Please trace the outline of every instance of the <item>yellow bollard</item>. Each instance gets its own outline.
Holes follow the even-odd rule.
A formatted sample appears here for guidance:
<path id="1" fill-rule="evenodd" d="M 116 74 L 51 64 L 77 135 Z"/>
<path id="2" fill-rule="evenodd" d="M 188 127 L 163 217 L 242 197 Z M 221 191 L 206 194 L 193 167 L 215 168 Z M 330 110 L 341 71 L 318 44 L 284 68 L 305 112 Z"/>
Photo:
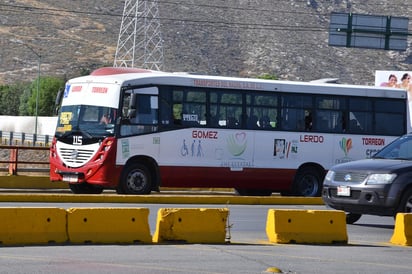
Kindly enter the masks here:
<path id="1" fill-rule="evenodd" d="M 394 232 L 391 238 L 390 242 L 394 244 L 407 246 L 411 246 L 412 244 L 412 213 L 397 213 L 396 218 Z"/>
<path id="2" fill-rule="evenodd" d="M 226 226 L 229 210 L 225 208 L 192 209 L 190 208 L 179 209 L 167 208 L 163 208 L 158 210 L 156 231 L 153 237 L 153 242 L 157 243 L 174 241 L 174 242 L 197 243 L 225 243 L 226 233 Z"/>
<path id="3" fill-rule="evenodd" d="M 66 243 L 68 239 L 66 227 L 66 210 L 59 208 L 32 208 L 28 207 L 24 208 L 17 207 L 13 208 L 0 208 L 0 219 L 3 220 L 0 224 L 0 243 L 3 245 L 23 245 L 38 244 L 61 243 Z"/>
<path id="4" fill-rule="evenodd" d="M 347 243 L 348 239 L 346 228 L 346 223 L 345 214 L 343 211 L 321 210 L 278 210 L 270 209 L 268 213 L 266 229 L 266 233 L 270 242 L 279 243 L 308 243 L 319 244 L 342 243 Z"/>
<path id="5" fill-rule="evenodd" d="M 68 236 L 71 243 L 103 243 L 107 244 L 112 243 L 134 243 L 138 242 L 147 243 L 151 243 L 151 235 L 148 220 L 149 208 L 72 208 L 68 210 L 68 219 L 67 223 L 68 231 Z"/>

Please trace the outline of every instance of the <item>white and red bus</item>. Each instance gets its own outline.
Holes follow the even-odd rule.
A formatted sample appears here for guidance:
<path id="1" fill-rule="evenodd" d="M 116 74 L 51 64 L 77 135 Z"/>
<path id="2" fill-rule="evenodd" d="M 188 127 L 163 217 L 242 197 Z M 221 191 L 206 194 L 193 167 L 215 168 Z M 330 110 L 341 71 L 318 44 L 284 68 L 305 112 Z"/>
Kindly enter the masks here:
<path id="1" fill-rule="evenodd" d="M 404 90 L 377 87 L 208 76 L 159 72 L 130 68 L 100 68 L 90 75 L 69 80 L 66 85 L 50 155 L 50 180 L 68 182 L 73 193 L 100 193 L 105 189 L 114 189 L 123 194 L 147 194 L 162 187 L 205 188 L 233 188 L 241 195 L 270 195 L 273 191 L 289 195 L 320 196 L 325 171 L 334 164 L 369 157 L 397 137 L 407 132 L 407 96 Z"/>

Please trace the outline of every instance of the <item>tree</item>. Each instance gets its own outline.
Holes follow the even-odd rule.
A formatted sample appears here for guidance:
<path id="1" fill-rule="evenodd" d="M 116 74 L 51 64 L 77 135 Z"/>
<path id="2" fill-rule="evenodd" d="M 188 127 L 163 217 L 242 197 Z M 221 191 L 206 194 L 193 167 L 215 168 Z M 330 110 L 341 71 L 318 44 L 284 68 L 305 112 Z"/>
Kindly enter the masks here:
<path id="1" fill-rule="evenodd" d="M 28 102 L 31 95 L 30 85 L 28 85 L 27 88 L 24 89 L 23 92 L 20 97 L 19 103 L 19 115 L 22 116 L 29 116 Z"/>
<path id="2" fill-rule="evenodd" d="M 0 86 L 0 115 L 6 115 L 15 116 L 19 115 L 19 111 L 20 99 L 21 96 L 28 87 L 28 83 L 24 83 L 20 82 L 22 83 L 17 83 L 13 85 L 10 85 Z"/>
<path id="3" fill-rule="evenodd" d="M 64 88 L 64 80 L 54 77 L 41 77 L 40 80 L 38 99 L 37 114 L 39 116 L 52 116 L 56 114 L 54 112 L 55 108 L 55 101 L 58 90 Z M 32 82 L 30 88 L 31 92 L 31 96 L 28 98 L 27 107 L 29 115 L 36 115 L 37 86 L 38 78 Z"/>

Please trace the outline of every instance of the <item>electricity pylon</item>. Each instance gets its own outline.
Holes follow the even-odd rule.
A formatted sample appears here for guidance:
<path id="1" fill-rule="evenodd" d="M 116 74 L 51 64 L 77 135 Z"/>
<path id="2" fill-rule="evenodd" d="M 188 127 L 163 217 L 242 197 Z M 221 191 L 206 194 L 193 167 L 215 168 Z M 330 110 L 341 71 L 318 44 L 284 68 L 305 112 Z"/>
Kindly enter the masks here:
<path id="1" fill-rule="evenodd" d="M 155 70 L 161 70 L 163 65 L 163 42 L 161 37 L 158 4 L 158 0 L 125 0 L 125 2 L 120 30 L 118 40 L 114 63 L 114 67 L 138 67 Z"/>

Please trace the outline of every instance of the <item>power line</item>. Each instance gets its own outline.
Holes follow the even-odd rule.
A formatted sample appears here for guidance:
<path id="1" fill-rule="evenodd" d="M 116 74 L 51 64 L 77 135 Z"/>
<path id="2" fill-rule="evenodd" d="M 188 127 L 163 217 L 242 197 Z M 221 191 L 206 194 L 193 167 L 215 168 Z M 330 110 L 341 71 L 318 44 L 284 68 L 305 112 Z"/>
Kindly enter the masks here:
<path id="1" fill-rule="evenodd" d="M 272 14 L 276 12 L 284 14 L 284 13 L 299 14 L 314 15 L 318 15 L 329 16 L 329 13 L 307 12 L 303 11 L 277 10 L 273 10 L 261 9 L 253 7 L 238 7 L 223 5 L 202 4 L 196 3 L 192 3 L 188 2 L 184 3 L 177 3 L 172 1 L 164 0 L 162 1 L 157 1 L 159 4 L 163 3 L 171 5 L 180 5 L 191 6 L 207 8 L 216 9 L 223 9 L 243 11 L 269 12 Z M 16 8 L 22 9 L 28 12 L 32 12 L 34 10 L 42 10 L 56 12 L 63 12 L 79 14 L 101 15 L 106 16 L 122 17 L 123 14 L 118 13 L 100 12 L 83 11 L 75 10 L 59 9 L 42 7 L 35 7 L 19 5 L 9 4 L 0 4 L 0 6 Z M 387 7 L 389 4 L 382 2 L 380 3 L 368 3 L 368 6 L 383 6 Z M 402 7 L 410 8 L 412 5 L 404 3 L 395 7 L 398 11 Z M 348 0 L 354 8 L 357 5 L 365 5 L 364 3 L 355 1 L 350 1 Z M 286 3 L 290 3 L 290 0 L 276 0 L 277 3 L 282 2 Z M 301 0 L 300 3 L 306 4 L 309 0 Z M 153 2 L 153 0 L 145 0 L 148 2 Z"/>
<path id="2" fill-rule="evenodd" d="M 178 23 L 201 24 L 206 24 L 210 25 L 214 27 L 242 27 L 248 29 L 254 30 L 259 29 L 284 30 L 303 31 L 323 31 L 327 29 L 321 28 L 317 26 L 294 26 L 273 24 L 251 23 L 234 22 L 220 21 L 200 20 L 192 19 L 182 19 L 162 17 L 156 18 L 148 17 L 145 19 L 155 19 L 166 22 Z M 57 12 L 74 13 L 83 14 L 112 16 L 121 17 L 121 15 L 114 14 L 110 13 L 96 13 L 77 11 L 59 10 L 55 9 L 41 8 L 33 8 L 39 10 L 45 10 Z M 65 16 L 60 13 L 37 12 L 37 13 L 27 9 L 26 7 L 20 6 L 14 6 L 17 7 L 26 9 L 22 12 L 30 12 L 31 16 L 34 13 L 40 15 Z M 12 12 L 16 12 L 18 11 L 12 10 L 6 10 Z M 3 5 L 5 4 L 0 4 L 0 8 Z"/>
<path id="3" fill-rule="evenodd" d="M 184 18 L 179 18 L 159 17 L 153 19 L 160 20 L 164 24 L 177 26 L 183 24 L 186 26 L 220 29 L 226 29 L 241 28 L 244 30 L 252 31 L 257 30 L 273 31 L 314 32 L 324 32 L 328 30 L 328 26 L 318 26 L 299 25 L 275 24 L 234 22 L 220 21 L 215 21 Z M 67 16 L 79 14 L 82 15 L 84 14 L 96 16 L 122 17 L 123 15 L 117 13 L 105 12 L 96 12 L 73 10 L 49 8 L 45 7 L 30 7 L 21 5 L 7 4 L 0 4 L 0 12 L 3 7 L 8 7 L 6 11 L 15 12 L 26 12 L 33 16 L 32 14 L 58 16 Z M 269 12 L 272 14 L 276 12 L 296 14 L 302 15 L 302 14 L 318 16 L 330 16 L 328 14 L 309 12 L 290 11 L 280 10 L 270 10 L 251 7 L 236 7 L 217 5 L 206 4 L 184 3 L 185 6 L 194 6 L 203 8 L 237 10 L 243 11 Z M 182 3 L 177 3 L 172 1 L 164 0 L 162 1 L 157 1 L 159 5 L 163 3 L 177 5 L 182 5 Z M 248 39 L 238 40 L 231 38 L 224 41 L 245 41 Z M 290 2 L 290 0 L 277 0 L 277 2 Z M 40 37 L 34 37 L 37 39 L 52 39 L 49 37 L 42 38 Z M 352 5 L 359 4 L 358 2 L 351 1 Z M 383 6 L 384 4 L 375 3 L 376 5 Z M 145 0 L 148 2 L 153 2 L 153 0 Z M 9 8 L 16 8 L 20 11 L 15 10 Z M 316 45 L 316 43 L 307 43 L 309 44 Z M 154 18 L 148 17 L 145 19 L 152 19 Z M 302 0 L 303 4 L 307 0 Z M 410 5 L 404 5 L 409 7 Z"/>
<path id="4" fill-rule="evenodd" d="M 273 24 L 233 22 L 204 20 L 185 18 L 178 18 L 161 17 L 157 18 L 145 18 L 148 19 L 153 19 L 171 23 L 208 24 L 217 27 L 241 27 L 245 29 L 256 30 L 262 29 L 267 30 L 282 30 L 305 31 L 323 31 L 327 30 L 327 27 L 312 26 L 296 26 Z M 104 12 L 97 12 L 73 10 L 48 8 L 42 7 L 31 7 L 19 5 L 7 4 L 0 4 L 0 8 L 5 7 L 20 9 L 24 12 L 30 12 L 31 16 L 34 13 L 40 15 L 63 16 L 67 16 L 67 14 L 83 14 L 99 16 L 122 17 L 123 14 Z M 268 12 L 272 14 L 277 12 L 282 14 L 287 13 L 299 15 L 329 16 L 331 14 L 309 12 L 282 10 L 271 10 L 246 7 L 238 7 L 217 5 L 205 4 L 184 3 L 185 6 L 192 6 L 215 9 L 223 9 L 243 11 Z M 177 3 L 165 0 L 156 2 L 176 5 L 180 5 L 183 3 Z M 386 4 L 383 3 L 374 3 L 374 5 L 382 6 Z M 5 11 L 15 12 L 19 11 L 9 9 Z M 358 2 L 351 1 L 353 7 Z M 289 0 L 276 0 L 278 1 L 289 2 Z M 304 4 L 307 0 L 300 1 Z M 152 2 L 154 1 L 146 0 L 148 2 Z M 405 4 L 408 8 L 410 5 Z"/>

